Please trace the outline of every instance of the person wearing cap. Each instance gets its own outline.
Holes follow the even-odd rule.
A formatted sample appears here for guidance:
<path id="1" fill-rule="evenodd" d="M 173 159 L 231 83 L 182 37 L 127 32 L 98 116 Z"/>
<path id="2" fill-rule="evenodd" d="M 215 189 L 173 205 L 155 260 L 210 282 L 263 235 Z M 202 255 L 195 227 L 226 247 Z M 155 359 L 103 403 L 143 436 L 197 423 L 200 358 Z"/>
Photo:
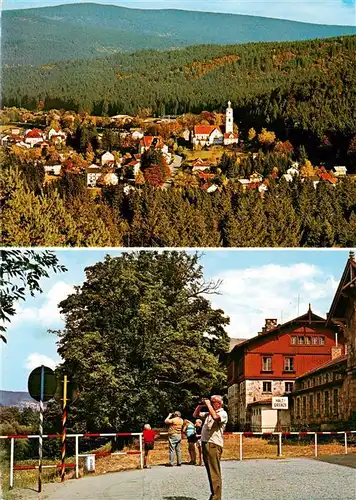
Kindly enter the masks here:
<path id="1" fill-rule="evenodd" d="M 206 399 L 200 404 L 196 408 L 193 414 L 194 418 L 198 417 L 205 419 L 202 428 L 201 435 L 203 458 L 207 472 L 211 493 L 210 500 L 222 500 L 222 482 L 220 462 L 224 444 L 223 435 L 228 419 L 227 413 L 223 408 L 223 398 L 219 395 L 214 395 L 210 400 Z M 206 405 L 208 412 L 202 412 L 201 410 Z"/>
<path id="2" fill-rule="evenodd" d="M 165 424 L 169 425 L 168 429 L 169 451 L 169 462 L 168 466 L 173 466 L 174 462 L 175 454 L 177 459 L 177 466 L 181 466 L 182 462 L 181 445 L 182 434 L 183 424 L 183 420 L 179 411 L 175 411 L 174 413 L 170 413 L 165 420 Z"/>

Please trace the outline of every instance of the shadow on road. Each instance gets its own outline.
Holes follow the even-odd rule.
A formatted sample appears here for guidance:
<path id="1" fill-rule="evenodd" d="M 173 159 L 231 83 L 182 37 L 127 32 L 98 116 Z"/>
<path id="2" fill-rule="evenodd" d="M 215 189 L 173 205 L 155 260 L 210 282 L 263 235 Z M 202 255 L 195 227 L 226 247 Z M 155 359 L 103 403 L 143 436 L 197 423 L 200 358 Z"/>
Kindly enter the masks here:
<path id="1" fill-rule="evenodd" d="M 323 456 L 323 455 L 316 458 L 314 459 L 320 461 L 327 462 L 333 464 L 340 465 L 353 468 L 356 468 L 356 455 L 355 453 L 351 454 L 341 455 L 333 455 Z"/>
<path id="2" fill-rule="evenodd" d="M 197 500 L 196 498 L 183 496 L 171 496 L 167 497 L 163 497 L 163 500 Z"/>

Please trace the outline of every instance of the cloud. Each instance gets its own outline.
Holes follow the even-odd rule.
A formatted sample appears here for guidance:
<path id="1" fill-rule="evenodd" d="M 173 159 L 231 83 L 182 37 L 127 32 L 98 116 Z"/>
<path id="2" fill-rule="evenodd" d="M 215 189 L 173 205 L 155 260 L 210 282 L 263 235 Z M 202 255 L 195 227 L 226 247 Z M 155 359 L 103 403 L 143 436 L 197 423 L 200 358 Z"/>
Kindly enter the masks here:
<path id="1" fill-rule="evenodd" d="M 11 327 L 18 326 L 23 323 L 36 322 L 45 327 L 55 327 L 60 326 L 63 321 L 58 308 L 58 304 L 74 291 L 74 287 L 60 280 L 59 282 L 55 283 L 46 294 L 37 296 L 35 300 L 41 304 L 39 307 L 25 307 L 20 304 L 19 303 L 16 309 L 16 313 L 11 322 Z"/>
<path id="2" fill-rule="evenodd" d="M 42 365 L 46 366 L 50 368 L 55 369 L 56 365 L 61 361 L 57 360 L 57 361 L 50 357 L 46 355 L 35 352 L 29 355 L 26 360 L 25 367 L 26 368 L 31 371 L 36 368 Z"/>
<path id="3" fill-rule="evenodd" d="M 270 264 L 259 267 L 253 267 L 237 270 L 229 270 L 217 275 L 214 279 L 222 279 L 222 284 L 220 291 L 221 295 L 215 297 L 212 301 L 213 306 L 222 308 L 230 318 L 229 335 L 233 337 L 249 338 L 256 335 L 264 325 L 265 318 L 277 318 L 279 323 L 285 322 L 306 312 L 310 302 L 314 312 L 324 317 L 338 283 L 332 276 L 326 276 L 317 266 L 304 263 L 297 263 L 289 266 Z"/>

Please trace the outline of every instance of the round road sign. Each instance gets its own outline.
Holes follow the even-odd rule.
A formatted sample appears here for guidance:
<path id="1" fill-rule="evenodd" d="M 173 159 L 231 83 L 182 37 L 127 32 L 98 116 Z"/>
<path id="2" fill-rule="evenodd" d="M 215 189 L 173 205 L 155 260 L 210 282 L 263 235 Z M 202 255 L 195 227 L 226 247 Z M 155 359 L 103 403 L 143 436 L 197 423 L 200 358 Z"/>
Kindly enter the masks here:
<path id="1" fill-rule="evenodd" d="M 43 373 L 44 377 L 43 382 L 43 399 L 42 401 L 46 402 L 53 398 L 56 391 L 57 385 L 57 380 L 54 372 L 51 368 L 43 366 Z M 42 367 L 36 367 L 30 374 L 28 380 L 28 391 L 32 398 L 36 400 L 36 401 L 40 401 L 41 397 L 41 385 Z"/>

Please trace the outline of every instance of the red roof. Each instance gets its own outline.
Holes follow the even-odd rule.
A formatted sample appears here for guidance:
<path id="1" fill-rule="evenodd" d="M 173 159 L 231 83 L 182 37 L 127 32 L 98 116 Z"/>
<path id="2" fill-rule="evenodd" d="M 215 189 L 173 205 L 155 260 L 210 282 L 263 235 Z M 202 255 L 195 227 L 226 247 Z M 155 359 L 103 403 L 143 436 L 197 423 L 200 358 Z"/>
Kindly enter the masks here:
<path id="1" fill-rule="evenodd" d="M 335 184 L 337 181 L 337 179 L 327 172 L 321 172 L 319 175 L 320 178 L 324 181 L 326 181 L 332 184 Z"/>
<path id="2" fill-rule="evenodd" d="M 26 136 L 28 138 L 42 138 L 42 134 L 41 131 L 35 128 L 36 129 L 31 130 Z"/>
<path id="3" fill-rule="evenodd" d="M 235 133 L 224 133 L 224 138 L 226 138 L 224 139 L 231 138 L 237 139 L 238 137 L 239 136 Z"/>
<path id="4" fill-rule="evenodd" d="M 214 174 L 208 173 L 205 173 L 201 171 L 197 171 L 198 174 L 200 178 L 205 180 L 213 178 L 217 175 Z"/>
<path id="5" fill-rule="evenodd" d="M 162 141 L 160 137 L 154 136 L 144 136 L 139 143 L 145 147 L 149 148 L 151 147 L 154 140 L 156 139 L 156 143 L 155 146 L 156 148 L 161 147 L 163 146 Z"/>
<path id="6" fill-rule="evenodd" d="M 220 129 L 216 126 L 212 125 L 196 125 L 194 128 L 194 134 L 209 135 L 216 129 Z"/>

